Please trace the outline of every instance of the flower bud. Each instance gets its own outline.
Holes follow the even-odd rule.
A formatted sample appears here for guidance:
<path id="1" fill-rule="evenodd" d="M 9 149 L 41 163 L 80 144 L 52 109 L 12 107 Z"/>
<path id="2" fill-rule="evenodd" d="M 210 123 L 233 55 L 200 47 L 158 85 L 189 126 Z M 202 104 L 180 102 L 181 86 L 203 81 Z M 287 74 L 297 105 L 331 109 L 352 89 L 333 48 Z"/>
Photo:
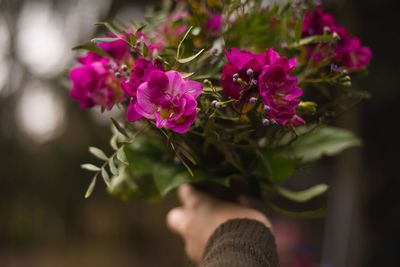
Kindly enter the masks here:
<path id="1" fill-rule="evenodd" d="M 347 81 L 342 84 L 347 87 L 351 87 L 352 84 L 351 81 Z"/>
<path id="2" fill-rule="evenodd" d="M 264 105 L 264 106 L 263 110 L 264 114 L 268 114 L 270 111 L 270 107 L 268 105 Z"/>
<path id="3" fill-rule="evenodd" d="M 217 101 L 218 100 L 213 100 L 211 103 L 211 104 L 214 108 L 218 109 L 222 106 L 221 102 Z"/>
<path id="4" fill-rule="evenodd" d="M 251 76 L 250 77 L 254 75 L 254 71 L 250 68 L 246 71 L 247 76 Z"/>
<path id="5" fill-rule="evenodd" d="M 251 104 L 255 104 L 256 103 L 258 99 L 255 97 L 250 97 L 249 102 Z"/>
<path id="6" fill-rule="evenodd" d="M 307 101 L 303 101 L 305 102 L 300 102 L 300 103 L 297 108 L 299 111 L 307 115 L 312 115 L 316 113 L 317 109 L 317 104 L 313 102 Z"/>
<path id="7" fill-rule="evenodd" d="M 271 123 L 271 121 L 265 118 L 262 120 L 262 124 L 265 126 L 269 126 Z"/>
<path id="8" fill-rule="evenodd" d="M 339 66 L 335 64 L 331 64 L 330 67 L 332 71 L 337 73 L 340 72 L 340 67 Z"/>
<path id="9" fill-rule="evenodd" d="M 266 147 L 267 145 L 267 138 L 264 137 L 262 138 L 258 141 L 258 146 L 262 148 Z"/>
<path id="10" fill-rule="evenodd" d="M 337 32 L 333 32 L 332 36 L 333 36 L 334 39 L 339 40 L 341 39 L 338 33 Z"/>
<path id="11" fill-rule="evenodd" d="M 351 77 L 347 75 L 345 76 L 341 79 L 343 82 L 351 81 Z"/>
<path id="12" fill-rule="evenodd" d="M 325 26 L 323 29 L 323 31 L 326 35 L 327 34 L 331 33 L 331 28 L 329 26 Z"/>

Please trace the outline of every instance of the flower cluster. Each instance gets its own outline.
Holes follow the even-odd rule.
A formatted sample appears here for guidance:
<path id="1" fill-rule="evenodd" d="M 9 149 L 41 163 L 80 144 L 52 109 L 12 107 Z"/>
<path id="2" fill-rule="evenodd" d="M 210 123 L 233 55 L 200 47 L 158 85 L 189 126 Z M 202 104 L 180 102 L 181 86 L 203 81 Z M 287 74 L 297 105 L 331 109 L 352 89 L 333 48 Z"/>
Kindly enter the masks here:
<path id="1" fill-rule="evenodd" d="M 81 108 L 88 108 L 98 105 L 105 109 L 109 110 L 116 104 L 129 102 L 126 111 L 127 120 L 131 122 L 144 118 L 156 121 L 156 126 L 160 128 L 165 127 L 182 134 L 188 131 L 190 127 L 197 117 L 197 105 L 196 98 L 200 95 L 203 88 L 202 84 L 188 79 L 184 79 L 179 72 L 173 71 L 165 72 L 161 63 L 157 60 L 153 61 L 138 57 L 135 61 L 128 51 L 128 46 L 124 39 L 100 44 L 99 48 L 110 56 L 105 58 L 93 52 L 89 52 L 78 60 L 82 65 L 71 70 L 70 77 L 72 82 L 71 97 L 80 102 Z M 144 35 L 139 32 L 138 37 L 143 39 Z M 130 71 L 128 66 L 132 66 Z"/>
<path id="2" fill-rule="evenodd" d="M 224 66 L 222 73 L 221 81 L 225 94 L 229 97 L 241 101 L 249 101 L 251 105 L 257 102 L 258 97 L 261 97 L 262 105 L 263 124 L 277 123 L 283 126 L 291 125 L 296 126 L 304 123 L 303 119 L 296 115 L 296 108 L 300 102 L 299 98 L 302 94 L 302 90 L 297 85 L 297 78 L 288 75 L 292 72 L 296 65 L 296 59 L 290 59 L 280 56 L 274 49 L 267 49 L 265 53 L 255 54 L 248 51 L 243 51 L 233 48 L 230 52 L 224 51 L 229 63 Z"/>
<path id="3" fill-rule="evenodd" d="M 335 61 L 344 65 L 348 70 L 357 71 L 366 68 L 369 63 L 372 56 L 372 52 L 370 48 L 361 45 L 360 38 L 350 35 L 345 27 L 336 24 L 334 17 L 330 13 L 325 12 L 320 6 L 313 11 L 306 13 L 303 21 L 302 30 L 302 35 L 305 37 L 317 35 L 321 35 L 327 32 L 335 34 L 340 38 L 333 50 L 333 54 L 332 56 Z M 316 53 L 313 46 L 309 51 L 309 54 L 312 55 L 313 60 L 318 61 L 329 56 L 329 49 L 325 47 L 320 48 Z"/>
<path id="4" fill-rule="evenodd" d="M 70 78 L 72 82 L 72 88 L 70 93 L 72 98 L 80 102 L 81 108 L 89 108 L 98 105 L 105 109 L 110 110 L 114 105 L 123 101 L 124 97 L 123 91 L 119 82 L 119 73 L 116 69 L 122 64 L 128 63 L 131 61 L 131 57 L 128 51 L 128 45 L 122 40 L 118 40 L 111 43 L 103 43 L 99 45 L 100 49 L 109 55 L 109 57 L 103 57 L 93 52 L 89 52 L 78 60 L 81 65 L 71 70 L 70 74 Z"/>
<path id="5" fill-rule="evenodd" d="M 361 142 L 348 131 L 326 125 L 330 118 L 367 94 L 356 88 L 349 89 L 353 75 L 367 67 L 372 55 L 370 48 L 362 46 L 359 39 L 349 34 L 344 27 L 337 25 L 332 15 L 318 8 L 301 16 L 304 9 L 312 6 L 311 1 L 294 1 L 290 6 L 283 0 L 266 5 L 265 1 L 178 0 L 146 17 L 146 26 L 135 23 L 99 23 L 111 32 L 113 36 L 92 39 L 94 43 L 77 47 L 89 51 L 78 59 L 78 65 L 69 72 L 72 83 L 71 96 L 80 103 L 81 108 L 100 106 L 102 110 L 109 110 L 116 105 L 121 112 L 117 118 L 111 118 L 116 131 L 110 143 L 114 151 L 109 157 L 99 149 L 91 147 L 90 152 L 105 162 L 101 165 L 85 164 L 81 167 L 95 172 L 87 197 L 92 191 L 97 178 L 102 176 L 110 192 L 124 197 L 137 196 L 151 199 L 164 195 L 182 183 L 199 182 L 239 185 L 260 195 L 278 194 L 291 200 L 304 202 L 309 193 L 297 194 L 280 187 L 281 182 L 296 169 L 327 154 L 332 155 Z M 264 190 L 268 190 L 268 194 L 259 194 Z"/>

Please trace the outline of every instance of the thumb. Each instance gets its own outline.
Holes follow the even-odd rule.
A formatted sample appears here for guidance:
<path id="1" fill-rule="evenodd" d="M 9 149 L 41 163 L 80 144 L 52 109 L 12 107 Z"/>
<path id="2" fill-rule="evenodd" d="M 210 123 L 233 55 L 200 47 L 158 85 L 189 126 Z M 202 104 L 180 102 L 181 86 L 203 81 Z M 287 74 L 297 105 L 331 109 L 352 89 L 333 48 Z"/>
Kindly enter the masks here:
<path id="1" fill-rule="evenodd" d="M 179 208 L 175 208 L 168 212 L 166 220 L 167 224 L 167 225 L 171 231 L 176 233 L 181 234 L 185 231 L 184 230 L 186 223 L 187 217 L 186 219 L 185 210 L 181 207 L 177 207 Z"/>

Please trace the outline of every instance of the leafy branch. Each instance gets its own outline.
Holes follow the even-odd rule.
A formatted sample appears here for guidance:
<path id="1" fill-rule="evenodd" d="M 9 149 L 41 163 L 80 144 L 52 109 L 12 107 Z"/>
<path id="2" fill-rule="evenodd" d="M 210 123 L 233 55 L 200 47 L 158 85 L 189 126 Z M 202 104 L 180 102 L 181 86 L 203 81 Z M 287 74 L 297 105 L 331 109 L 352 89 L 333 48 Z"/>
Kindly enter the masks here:
<path id="1" fill-rule="evenodd" d="M 97 180 L 100 174 L 108 189 L 110 187 L 111 181 L 110 175 L 107 170 L 107 166 L 113 176 L 117 176 L 119 171 L 116 162 L 123 163 L 121 164 L 129 165 L 129 162 L 127 160 L 126 155 L 124 150 L 126 146 L 132 144 L 138 135 L 147 129 L 149 125 L 147 124 L 140 129 L 132 136 L 130 136 L 127 130 L 115 120 L 116 119 L 111 118 L 113 124 L 118 133 L 126 138 L 123 142 L 118 142 L 118 135 L 114 135 L 110 143 L 111 147 L 115 150 L 112 155 L 108 157 L 101 149 L 94 147 L 89 147 L 89 152 L 97 158 L 103 160 L 103 164 L 99 167 L 93 164 L 88 163 L 86 164 L 82 164 L 80 168 L 90 171 L 95 172 L 91 182 L 85 194 L 85 198 L 89 198 L 92 193 L 96 184 Z"/>

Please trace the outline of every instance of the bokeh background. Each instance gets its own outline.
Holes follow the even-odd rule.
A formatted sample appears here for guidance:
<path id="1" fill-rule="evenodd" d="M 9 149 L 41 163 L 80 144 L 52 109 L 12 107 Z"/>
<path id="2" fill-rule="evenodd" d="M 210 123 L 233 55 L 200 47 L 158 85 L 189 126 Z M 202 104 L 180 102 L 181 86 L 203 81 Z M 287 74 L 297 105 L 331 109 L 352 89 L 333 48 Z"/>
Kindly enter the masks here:
<path id="1" fill-rule="evenodd" d="M 182 242 L 167 230 L 164 222 L 167 211 L 179 203 L 172 194 L 164 203 L 148 203 L 138 200 L 125 202 L 109 197 L 102 186 L 98 186 L 90 199 L 84 200 L 83 195 L 90 181 L 90 176 L 78 167 L 81 163 L 90 161 L 91 157 L 87 151 L 89 144 L 107 149 L 109 134 L 109 114 L 102 116 L 96 111 L 82 111 L 68 96 L 67 68 L 73 63 L 74 55 L 69 48 L 90 39 L 95 30 L 94 23 L 105 19 L 142 20 L 145 8 L 160 1 L 142 0 L 0 0 L 0 267 L 127 266 L 186 266 Z M 338 118 L 336 123 L 356 131 L 364 140 L 364 147 L 350 150 L 335 159 L 326 159 L 306 172 L 301 179 L 291 179 L 290 186 L 300 189 L 317 180 L 333 184 L 327 197 L 320 200 L 328 202 L 328 215 L 322 219 L 290 219 L 272 215 L 283 267 L 322 266 L 326 267 L 393 266 L 398 265 L 398 252 L 400 216 L 399 194 L 400 182 L 398 175 L 400 139 L 398 104 L 400 97 L 399 79 L 400 71 L 398 15 L 399 3 L 393 0 L 330 0 L 324 5 L 335 14 L 339 23 L 347 25 L 352 33 L 361 37 L 364 43 L 372 48 L 374 53 L 369 76 L 354 84 L 371 92 L 372 98 Z"/>

